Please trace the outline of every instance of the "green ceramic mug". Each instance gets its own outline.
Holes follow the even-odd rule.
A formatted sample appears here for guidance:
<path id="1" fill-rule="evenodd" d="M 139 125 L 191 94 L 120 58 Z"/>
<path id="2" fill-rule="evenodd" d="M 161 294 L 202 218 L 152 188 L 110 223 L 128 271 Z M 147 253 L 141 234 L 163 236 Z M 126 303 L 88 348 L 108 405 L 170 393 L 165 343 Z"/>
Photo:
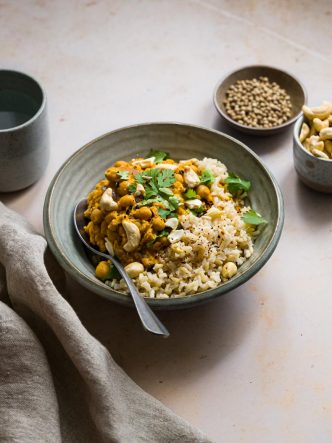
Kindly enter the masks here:
<path id="1" fill-rule="evenodd" d="M 49 157 L 49 138 L 46 111 L 46 99 L 45 94 L 38 82 L 26 74 L 9 70 L 0 70 L 0 192 L 10 192 L 26 188 L 38 180 L 46 168 Z"/>

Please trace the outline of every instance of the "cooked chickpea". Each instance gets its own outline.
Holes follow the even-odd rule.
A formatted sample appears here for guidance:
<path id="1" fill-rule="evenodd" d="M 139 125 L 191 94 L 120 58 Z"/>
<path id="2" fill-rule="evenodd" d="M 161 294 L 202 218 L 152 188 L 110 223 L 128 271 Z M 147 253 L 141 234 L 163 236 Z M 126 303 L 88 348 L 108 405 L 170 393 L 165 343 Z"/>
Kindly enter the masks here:
<path id="1" fill-rule="evenodd" d="M 96 268 L 96 277 L 102 280 L 107 280 L 105 279 L 109 278 L 110 270 L 110 264 L 106 261 L 102 261 L 100 262 L 99 262 Z"/>
<path id="2" fill-rule="evenodd" d="M 161 217 L 157 216 L 152 219 L 152 226 L 154 230 L 159 231 L 163 230 L 165 227 L 165 223 L 163 219 Z"/>
<path id="3" fill-rule="evenodd" d="M 148 220 L 152 217 L 152 213 L 151 209 L 145 206 L 142 207 L 135 211 L 134 216 L 136 218 L 143 220 Z"/>
<path id="4" fill-rule="evenodd" d="M 229 279 L 234 276 L 237 272 L 237 267 L 235 263 L 231 262 L 226 262 L 223 266 L 221 271 L 222 277 Z"/>
<path id="5" fill-rule="evenodd" d="M 92 210 L 91 214 L 91 218 L 92 222 L 98 224 L 102 222 L 103 216 L 102 211 L 99 209 L 96 208 Z"/>
<path id="6" fill-rule="evenodd" d="M 118 169 L 114 167 L 111 167 L 107 169 L 105 173 L 106 178 L 112 182 L 115 182 L 119 180 L 118 171 Z"/>
<path id="7" fill-rule="evenodd" d="M 183 175 L 182 175 L 178 173 L 177 174 L 176 172 L 175 177 L 178 182 L 182 183 L 184 182 Z"/>
<path id="8" fill-rule="evenodd" d="M 121 197 L 118 202 L 118 206 L 121 208 L 124 208 L 135 205 L 136 202 L 134 196 L 130 195 L 126 195 L 122 197 Z"/>
<path id="9" fill-rule="evenodd" d="M 117 193 L 121 196 L 123 196 L 127 194 L 128 192 L 128 187 L 130 183 L 129 181 L 121 181 L 117 189 Z"/>
<path id="10" fill-rule="evenodd" d="M 127 162 L 119 160 L 120 161 L 115 162 L 114 165 L 116 167 L 125 167 L 127 166 Z"/>
<path id="11" fill-rule="evenodd" d="M 201 198 L 205 199 L 209 199 L 211 194 L 210 191 L 210 189 L 205 185 L 202 184 L 197 187 L 196 192 Z"/>

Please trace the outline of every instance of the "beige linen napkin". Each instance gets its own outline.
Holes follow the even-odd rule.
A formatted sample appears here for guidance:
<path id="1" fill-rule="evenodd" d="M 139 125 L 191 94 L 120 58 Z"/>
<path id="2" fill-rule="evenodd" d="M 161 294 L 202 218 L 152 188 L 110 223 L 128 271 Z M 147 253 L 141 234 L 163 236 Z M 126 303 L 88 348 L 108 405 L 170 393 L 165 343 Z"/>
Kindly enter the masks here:
<path id="1" fill-rule="evenodd" d="M 88 333 L 71 307 L 56 288 L 53 281 L 60 287 L 65 285 L 59 267 L 52 267 L 52 280 L 44 264 L 47 256 L 45 239 L 36 233 L 28 223 L 17 214 L 9 210 L 0 202 L 0 299 L 6 302 L 0 302 L 0 441 L 26 443 L 83 442 L 179 442 L 184 443 L 209 442 L 207 438 L 136 385 L 114 361 L 104 346 Z"/>

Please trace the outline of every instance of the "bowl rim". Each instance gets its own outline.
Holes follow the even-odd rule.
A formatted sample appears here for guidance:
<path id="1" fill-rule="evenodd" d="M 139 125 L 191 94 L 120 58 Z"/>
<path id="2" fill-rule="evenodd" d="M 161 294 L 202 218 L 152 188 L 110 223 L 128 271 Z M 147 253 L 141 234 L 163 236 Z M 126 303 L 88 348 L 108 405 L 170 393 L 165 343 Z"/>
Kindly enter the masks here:
<path id="1" fill-rule="evenodd" d="M 134 305 L 131 298 L 113 290 L 101 282 L 100 284 L 78 269 L 75 265 L 63 252 L 56 239 L 54 232 L 53 223 L 50 216 L 50 209 L 56 184 L 70 163 L 74 161 L 82 152 L 88 149 L 98 141 L 113 134 L 142 126 L 149 127 L 160 125 L 167 126 L 184 126 L 190 129 L 201 130 L 211 132 L 229 139 L 238 144 L 245 150 L 251 154 L 262 167 L 269 178 L 276 194 L 277 210 L 277 217 L 276 226 L 270 240 L 261 255 L 251 264 L 250 268 L 242 274 L 236 276 L 219 286 L 197 294 L 183 297 L 164 299 L 146 299 L 149 305 L 154 308 L 167 309 L 174 309 L 195 306 L 214 299 L 230 291 L 243 284 L 259 271 L 272 255 L 279 241 L 284 223 L 284 203 L 282 194 L 278 183 L 270 171 L 256 153 L 240 141 L 229 135 L 213 129 L 186 123 L 174 122 L 149 122 L 147 123 L 140 123 L 122 127 L 103 134 L 97 137 L 85 144 L 71 155 L 58 169 L 49 186 L 45 197 L 43 211 L 43 221 L 45 236 L 52 252 L 63 269 L 76 280 L 89 290 L 98 294 L 109 300 L 118 302 L 121 304 L 133 307 Z"/>
<path id="2" fill-rule="evenodd" d="M 234 70 L 230 71 L 218 81 L 214 89 L 213 94 L 213 100 L 215 107 L 220 115 L 227 121 L 232 125 L 248 132 L 251 131 L 258 133 L 259 132 L 264 133 L 280 130 L 285 128 L 289 126 L 295 122 L 301 115 L 303 111 L 301 111 L 281 125 L 271 127 L 271 128 L 256 127 L 252 127 L 241 124 L 229 117 L 227 113 L 223 111 L 222 107 L 220 106 L 217 98 L 217 94 L 219 89 L 226 80 L 232 75 L 240 71 L 247 69 L 258 68 L 263 68 L 278 71 L 290 77 L 297 82 L 302 90 L 304 96 L 304 100 L 303 104 L 307 104 L 307 93 L 305 88 L 303 84 L 297 77 L 290 73 L 284 70 L 277 67 L 265 65 L 249 65 L 243 66 Z"/>
<path id="3" fill-rule="evenodd" d="M 305 154 L 310 160 L 325 162 L 330 163 L 332 164 L 332 159 L 326 159 L 314 156 L 304 147 L 299 138 L 300 128 L 302 124 L 305 120 L 305 118 L 302 114 L 297 120 L 294 126 L 293 134 L 293 138 L 297 145 Z"/>

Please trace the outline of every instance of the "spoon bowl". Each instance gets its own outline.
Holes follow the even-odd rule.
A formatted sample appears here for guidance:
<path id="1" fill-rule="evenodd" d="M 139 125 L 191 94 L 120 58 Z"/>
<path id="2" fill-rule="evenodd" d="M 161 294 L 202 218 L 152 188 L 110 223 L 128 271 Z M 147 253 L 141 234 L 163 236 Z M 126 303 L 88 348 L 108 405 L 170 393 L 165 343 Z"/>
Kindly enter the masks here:
<path id="1" fill-rule="evenodd" d="M 84 229 L 86 222 L 84 215 L 84 213 L 87 208 L 87 199 L 81 199 L 76 206 L 74 210 L 74 226 L 79 237 L 85 246 L 88 249 L 95 254 L 111 261 L 127 284 L 130 293 L 134 302 L 138 314 L 143 326 L 148 332 L 165 337 L 169 337 L 169 332 L 156 316 L 144 299 L 139 293 L 133 282 L 118 259 L 108 254 L 100 252 L 99 250 L 94 248 L 94 246 L 90 244 L 88 237 Z"/>

